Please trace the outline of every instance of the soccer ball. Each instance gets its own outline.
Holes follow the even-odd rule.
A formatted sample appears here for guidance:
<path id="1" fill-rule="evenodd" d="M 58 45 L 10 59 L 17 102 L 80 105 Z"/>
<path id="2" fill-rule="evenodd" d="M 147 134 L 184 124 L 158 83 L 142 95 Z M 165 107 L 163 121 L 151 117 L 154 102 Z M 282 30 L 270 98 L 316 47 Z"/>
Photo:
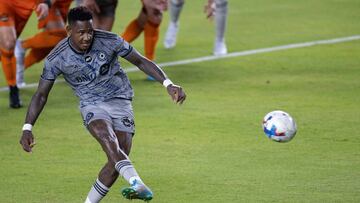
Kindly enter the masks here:
<path id="1" fill-rule="evenodd" d="M 269 138 L 274 141 L 279 142 L 287 142 L 291 140 L 295 135 L 297 131 L 297 126 L 293 118 L 287 113 L 283 111 L 277 110 L 266 114 L 263 120 L 263 130 L 268 138 Z"/>

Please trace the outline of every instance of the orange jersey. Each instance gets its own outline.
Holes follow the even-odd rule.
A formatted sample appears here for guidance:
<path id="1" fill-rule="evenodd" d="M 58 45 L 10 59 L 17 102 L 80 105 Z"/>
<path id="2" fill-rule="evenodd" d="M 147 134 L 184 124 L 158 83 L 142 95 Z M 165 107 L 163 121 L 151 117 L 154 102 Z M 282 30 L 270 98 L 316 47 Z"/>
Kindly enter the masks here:
<path id="1" fill-rule="evenodd" d="M 168 1 L 166 0 L 141 0 L 143 5 L 142 12 L 146 15 L 148 20 L 153 23 L 156 24 L 160 24 L 162 20 L 162 13 L 167 10 Z"/>

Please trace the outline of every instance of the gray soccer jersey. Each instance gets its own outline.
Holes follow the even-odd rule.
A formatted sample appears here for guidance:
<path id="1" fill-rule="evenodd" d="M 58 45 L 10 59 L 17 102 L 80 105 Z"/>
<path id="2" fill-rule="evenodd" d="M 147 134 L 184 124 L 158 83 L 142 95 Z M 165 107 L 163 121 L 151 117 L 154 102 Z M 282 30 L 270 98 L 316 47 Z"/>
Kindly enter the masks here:
<path id="1" fill-rule="evenodd" d="M 49 55 L 46 59 L 41 79 L 53 81 L 61 74 L 74 91 L 76 95 L 80 98 L 80 108 L 89 104 L 93 104 L 113 98 L 121 98 L 131 100 L 133 96 L 133 91 L 128 78 L 124 71 L 120 66 L 120 62 L 118 60 L 118 56 L 125 57 L 132 51 L 132 46 L 120 37 L 113 33 L 97 30 L 95 30 L 92 44 L 87 53 L 79 53 L 70 46 L 69 38 L 66 38 L 59 43 Z"/>

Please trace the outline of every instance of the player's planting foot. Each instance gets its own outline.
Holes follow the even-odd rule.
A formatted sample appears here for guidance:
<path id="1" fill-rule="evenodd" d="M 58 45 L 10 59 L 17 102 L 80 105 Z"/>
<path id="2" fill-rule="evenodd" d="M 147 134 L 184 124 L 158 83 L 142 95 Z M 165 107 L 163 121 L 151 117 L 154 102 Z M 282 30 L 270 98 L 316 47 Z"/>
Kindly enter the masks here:
<path id="1" fill-rule="evenodd" d="M 19 91 L 17 87 L 18 86 L 9 86 L 10 92 L 9 96 L 10 102 L 9 106 L 12 108 L 18 108 L 22 107 L 21 101 L 19 95 Z"/>
<path id="2" fill-rule="evenodd" d="M 178 23 L 176 23 L 170 22 L 170 23 L 167 30 L 165 37 L 164 43 L 164 47 L 168 49 L 173 48 L 176 44 L 176 40 L 178 29 Z"/>
<path id="3" fill-rule="evenodd" d="M 129 187 L 122 189 L 122 194 L 125 198 L 130 199 L 138 199 L 146 201 L 148 201 L 152 200 L 153 196 L 153 194 L 151 190 L 143 183 L 141 181 L 135 180 L 134 180 L 133 184 Z"/>
<path id="4" fill-rule="evenodd" d="M 16 76 L 17 86 L 20 88 L 25 86 L 26 85 L 24 81 L 24 67 L 25 49 L 22 47 L 20 39 L 16 41 L 15 52 L 14 52 L 16 59 Z"/>
<path id="5" fill-rule="evenodd" d="M 216 41 L 215 43 L 214 50 L 213 54 L 216 56 L 221 56 L 227 54 L 227 49 L 226 45 L 224 41 Z"/>

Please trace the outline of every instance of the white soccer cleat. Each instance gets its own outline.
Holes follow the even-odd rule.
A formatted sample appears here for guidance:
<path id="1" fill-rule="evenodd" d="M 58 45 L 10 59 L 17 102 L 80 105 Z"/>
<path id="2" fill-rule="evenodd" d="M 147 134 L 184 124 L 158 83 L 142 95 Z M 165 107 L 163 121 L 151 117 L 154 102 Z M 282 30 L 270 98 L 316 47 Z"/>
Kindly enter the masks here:
<path id="1" fill-rule="evenodd" d="M 25 86 L 26 84 L 24 81 L 24 71 L 25 67 L 24 67 L 25 49 L 22 47 L 20 39 L 19 41 L 18 39 L 16 42 L 15 50 L 14 52 L 16 59 L 16 78 L 17 86 L 20 88 Z"/>
<path id="2" fill-rule="evenodd" d="M 164 46 L 167 50 L 168 49 L 175 47 L 176 43 L 177 34 L 179 26 L 178 23 L 170 22 L 170 23 L 167 30 L 164 41 Z"/>
<path id="3" fill-rule="evenodd" d="M 215 42 L 213 54 L 216 56 L 220 56 L 228 54 L 227 53 L 227 48 L 225 43 L 224 40 L 222 41 L 217 41 Z"/>

